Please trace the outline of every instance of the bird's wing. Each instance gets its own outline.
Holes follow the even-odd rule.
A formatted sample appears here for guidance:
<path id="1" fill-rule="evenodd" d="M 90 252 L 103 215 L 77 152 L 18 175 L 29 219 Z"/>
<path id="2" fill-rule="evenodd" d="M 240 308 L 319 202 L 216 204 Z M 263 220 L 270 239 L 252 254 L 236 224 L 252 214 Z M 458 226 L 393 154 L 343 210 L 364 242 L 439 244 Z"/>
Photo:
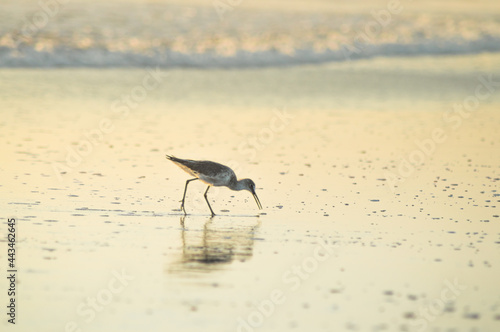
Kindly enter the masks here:
<path id="1" fill-rule="evenodd" d="M 202 174 L 208 177 L 215 177 L 221 174 L 227 173 L 234 174 L 234 172 L 228 167 L 224 165 L 215 162 L 207 161 L 199 161 L 185 160 L 184 165 L 192 170 L 196 174 Z"/>
<path id="2" fill-rule="evenodd" d="M 232 170 L 232 169 L 224 165 L 215 162 L 209 161 L 199 161 L 186 159 L 182 159 L 170 156 L 167 158 L 172 161 L 189 174 L 210 183 L 218 182 L 217 180 L 222 176 L 230 178 L 236 178 L 236 176 Z"/>

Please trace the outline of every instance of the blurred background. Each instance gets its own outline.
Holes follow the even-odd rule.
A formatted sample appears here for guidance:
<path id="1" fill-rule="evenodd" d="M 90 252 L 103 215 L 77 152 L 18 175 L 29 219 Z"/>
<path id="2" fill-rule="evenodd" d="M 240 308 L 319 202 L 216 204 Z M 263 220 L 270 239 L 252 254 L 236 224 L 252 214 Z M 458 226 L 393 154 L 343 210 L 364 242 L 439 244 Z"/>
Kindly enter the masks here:
<path id="1" fill-rule="evenodd" d="M 499 3 L 493 0 L 387 1 L 376 0 L 334 1 L 289 1 L 203 0 L 167 1 L 112 0 L 108 1 L 35 0 L 2 1 L 0 17 L 0 67 L 112 67 L 161 66 L 167 68 L 200 68 L 223 67 L 238 68 L 308 64 L 369 58 L 377 56 L 409 56 L 477 53 L 500 50 L 500 34 Z"/>

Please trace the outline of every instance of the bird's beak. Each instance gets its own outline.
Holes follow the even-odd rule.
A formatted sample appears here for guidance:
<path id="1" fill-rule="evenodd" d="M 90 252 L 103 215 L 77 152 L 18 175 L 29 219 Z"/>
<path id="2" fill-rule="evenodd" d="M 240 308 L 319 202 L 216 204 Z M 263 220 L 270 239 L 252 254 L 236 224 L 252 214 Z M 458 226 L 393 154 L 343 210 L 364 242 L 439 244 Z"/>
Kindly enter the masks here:
<path id="1" fill-rule="evenodd" d="M 259 199 L 256 194 L 254 190 L 252 193 L 255 200 L 260 210 L 261 208 L 262 210 L 262 206 Z"/>

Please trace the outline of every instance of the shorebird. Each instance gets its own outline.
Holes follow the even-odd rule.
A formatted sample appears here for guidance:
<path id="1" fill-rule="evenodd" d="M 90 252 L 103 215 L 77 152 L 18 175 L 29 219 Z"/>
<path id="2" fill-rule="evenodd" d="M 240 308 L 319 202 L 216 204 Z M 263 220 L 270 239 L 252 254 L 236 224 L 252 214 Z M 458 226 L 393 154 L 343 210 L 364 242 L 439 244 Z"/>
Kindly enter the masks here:
<path id="1" fill-rule="evenodd" d="M 181 205 L 181 209 L 185 215 L 187 214 L 184 207 L 186 193 L 189 182 L 196 180 L 200 180 L 208 185 L 208 186 L 204 194 L 205 199 L 213 216 L 215 216 L 207 197 L 207 193 L 211 186 L 225 186 L 236 191 L 243 190 L 247 190 L 251 192 L 256 202 L 259 209 L 263 208 L 255 192 L 255 183 L 250 179 L 246 179 L 238 180 L 233 170 L 225 165 L 210 161 L 200 161 L 177 158 L 166 154 L 166 158 L 174 163 L 189 174 L 195 177 L 186 181 L 183 197 Z"/>

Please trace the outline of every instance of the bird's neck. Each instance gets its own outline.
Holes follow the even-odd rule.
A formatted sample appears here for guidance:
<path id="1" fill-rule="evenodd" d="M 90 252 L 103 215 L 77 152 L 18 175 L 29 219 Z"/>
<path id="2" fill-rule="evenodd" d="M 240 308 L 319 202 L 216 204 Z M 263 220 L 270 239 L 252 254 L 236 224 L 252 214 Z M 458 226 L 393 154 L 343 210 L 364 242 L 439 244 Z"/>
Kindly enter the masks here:
<path id="1" fill-rule="evenodd" d="M 229 188 L 232 190 L 238 191 L 243 190 L 245 189 L 243 180 L 235 180 L 230 184 Z"/>

